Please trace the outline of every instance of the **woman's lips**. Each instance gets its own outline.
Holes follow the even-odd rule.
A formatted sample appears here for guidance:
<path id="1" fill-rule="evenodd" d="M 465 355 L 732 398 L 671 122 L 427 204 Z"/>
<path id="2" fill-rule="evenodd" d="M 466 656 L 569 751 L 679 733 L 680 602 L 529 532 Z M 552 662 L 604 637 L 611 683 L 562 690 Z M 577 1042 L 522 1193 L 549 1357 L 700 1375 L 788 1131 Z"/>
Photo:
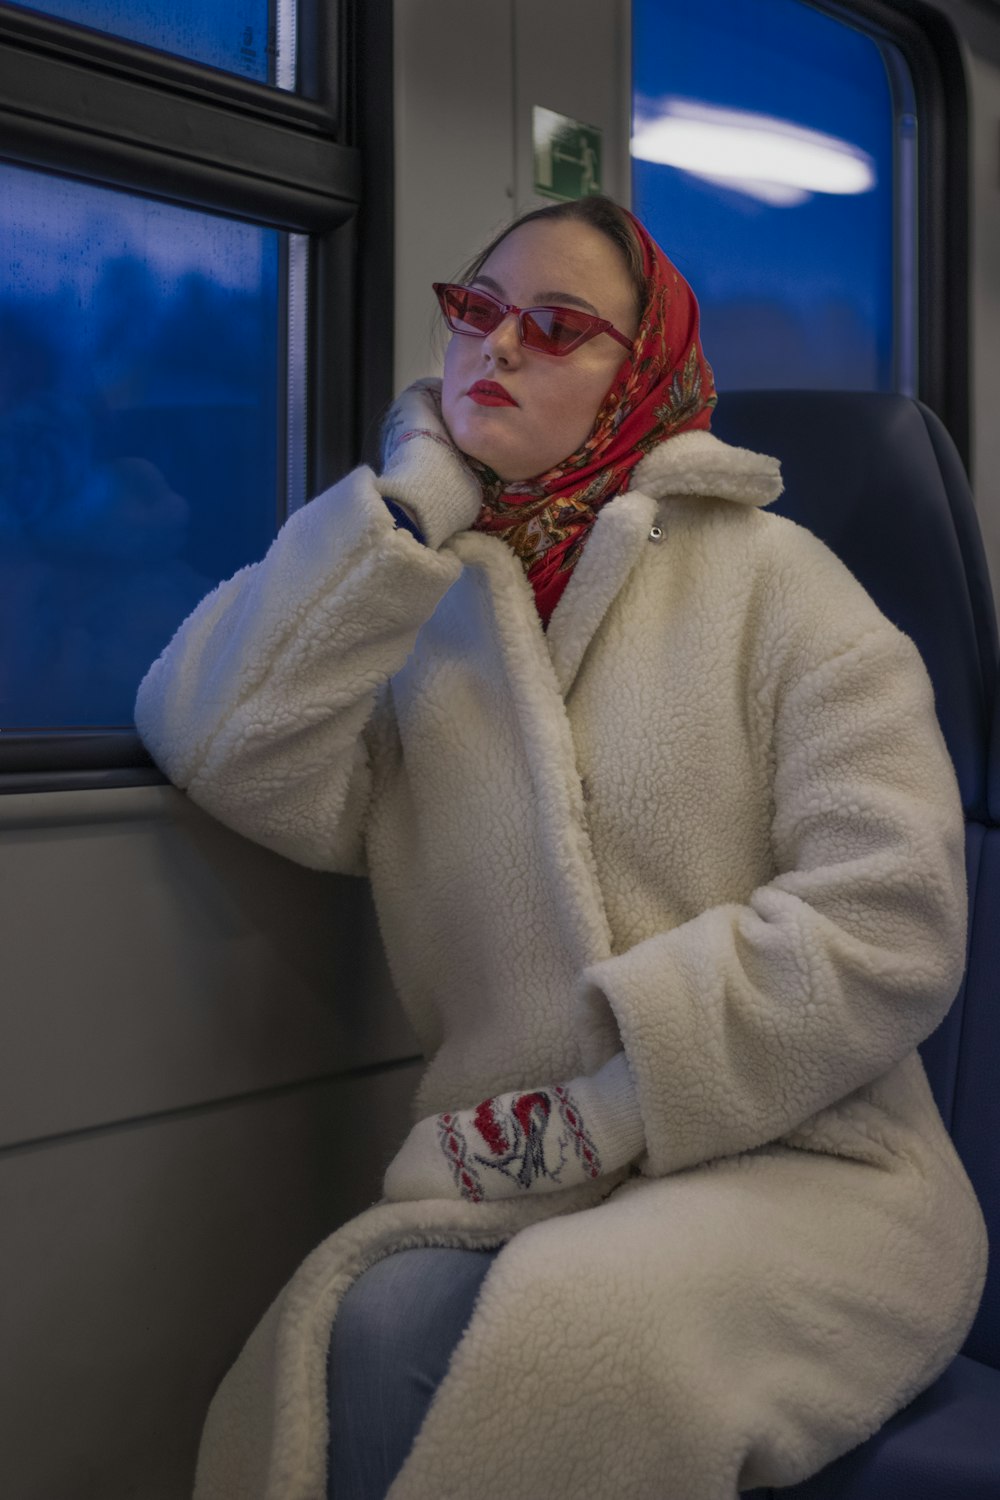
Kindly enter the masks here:
<path id="1" fill-rule="evenodd" d="M 472 386 L 467 393 L 470 399 L 479 404 L 486 406 L 514 406 L 518 404 L 499 383 L 488 381 L 479 381 Z"/>

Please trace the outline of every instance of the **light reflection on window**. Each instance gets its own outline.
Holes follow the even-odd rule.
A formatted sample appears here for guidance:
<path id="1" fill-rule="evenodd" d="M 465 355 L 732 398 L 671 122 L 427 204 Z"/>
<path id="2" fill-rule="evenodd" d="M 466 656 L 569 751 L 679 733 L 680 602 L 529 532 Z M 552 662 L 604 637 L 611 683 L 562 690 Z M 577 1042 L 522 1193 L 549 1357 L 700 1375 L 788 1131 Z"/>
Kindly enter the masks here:
<path id="1" fill-rule="evenodd" d="M 706 11 L 674 0 L 635 0 L 633 7 L 633 203 L 692 284 L 701 304 L 703 341 L 720 388 L 791 387 L 874 389 L 908 388 L 898 351 L 904 330 L 894 308 L 894 108 L 889 79 L 879 49 L 870 38 L 798 0 L 718 0 Z"/>
<path id="2" fill-rule="evenodd" d="M 279 233 L 5 165 L 0 170 L 0 262 L 8 271 L 0 290 L 0 728 L 130 724 L 136 685 L 178 625 L 213 584 L 263 553 L 274 534 L 277 516 L 276 432 L 279 392 L 277 308 Z"/>
<path id="3" fill-rule="evenodd" d="M 849 141 L 805 128 L 780 118 L 741 110 L 726 109 L 668 96 L 661 100 L 637 99 L 631 151 L 634 158 L 645 162 L 676 167 L 690 175 L 777 206 L 792 207 L 809 201 L 815 193 L 849 195 L 874 190 L 878 180 L 873 157 Z"/>

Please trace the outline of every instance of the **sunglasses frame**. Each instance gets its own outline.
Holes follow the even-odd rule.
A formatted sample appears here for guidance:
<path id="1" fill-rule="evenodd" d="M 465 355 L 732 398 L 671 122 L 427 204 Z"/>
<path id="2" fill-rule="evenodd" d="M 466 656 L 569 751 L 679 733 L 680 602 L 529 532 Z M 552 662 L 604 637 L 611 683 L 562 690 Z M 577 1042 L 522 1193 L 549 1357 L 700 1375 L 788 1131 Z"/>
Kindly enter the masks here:
<path id="1" fill-rule="evenodd" d="M 635 345 L 608 321 L 587 313 L 580 309 L 549 305 L 526 308 L 504 303 L 483 289 L 458 283 L 432 283 L 433 289 L 438 298 L 445 321 L 452 332 L 482 340 L 493 332 L 509 314 L 516 315 L 520 344 L 532 352 L 542 352 L 554 357 L 564 357 L 602 333 L 606 333 L 620 343 L 631 353 Z M 566 348 L 559 350 L 542 349 L 526 341 L 523 317 L 534 312 L 570 313 L 573 317 L 585 320 L 587 326 L 581 330 L 581 336 Z M 484 299 L 497 309 L 497 319 L 492 328 L 481 332 L 453 326 L 445 304 L 445 295 L 452 290 L 473 294 Z"/>

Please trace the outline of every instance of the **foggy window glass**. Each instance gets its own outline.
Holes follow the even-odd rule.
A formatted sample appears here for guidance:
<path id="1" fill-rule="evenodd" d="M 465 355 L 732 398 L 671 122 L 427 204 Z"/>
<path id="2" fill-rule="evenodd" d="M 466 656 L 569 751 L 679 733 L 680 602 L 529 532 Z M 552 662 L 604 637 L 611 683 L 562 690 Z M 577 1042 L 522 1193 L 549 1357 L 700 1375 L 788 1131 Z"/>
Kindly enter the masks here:
<path id="1" fill-rule="evenodd" d="M 188 613 L 216 582 L 263 555 L 276 531 L 278 513 L 277 416 L 283 395 L 278 288 L 283 236 L 278 232 L 10 166 L 0 168 L 0 523 L 0 729 L 130 725 L 137 682 Z"/>
<path id="2" fill-rule="evenodd" d="M 294 89 L 294 16 L 296 0 L 38 0 L 29 6 L 22 0 L 7 0 L 23 9 L 31 9 L 264 82 Z"/>
<path id="3" fill-rule="evenodd" d="M 915 121 L 895 97 L 880 49 L 869 37 L 796 0 L 718 0 L 705 10 L 675 0 L 635 0 L 633 7 L 633 200 L 638 213 L 690 281 L 700 301 L 704 344 L 720 388 L 810 387 L 870 390 L 913 389 L 913 330 L 904 326 L 914 313 L 912 225 L 902 224 L 903 243 L 894 243 L 893 144 L 911 147 Z"/>

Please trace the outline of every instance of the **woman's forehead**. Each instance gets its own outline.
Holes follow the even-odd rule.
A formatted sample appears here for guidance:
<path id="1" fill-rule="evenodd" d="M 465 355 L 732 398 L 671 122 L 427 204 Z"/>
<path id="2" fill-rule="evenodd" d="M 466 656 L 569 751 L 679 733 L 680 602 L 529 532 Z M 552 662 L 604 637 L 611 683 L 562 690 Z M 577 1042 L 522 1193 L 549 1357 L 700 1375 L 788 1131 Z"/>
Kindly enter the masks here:
<path id="1" fill-rule="evenodd" d="M 609 303 L 630 307 L 633 301 L 631 282 L 622 254 L 604 233 L 579 220 L 537 220 L 517 227 L 496 247 L 475 277 L 475 282 L 504 300 L 530 299 L 521 306 L 554 301 L 566 302 L 603 315 Z"/>
<path id="2" fill-rule="evenodd" d="M 598 315 L 597 308 L 588 300 L 561 287 L 536 290 L 531 297 L 532 305 L 539 305 L 551 303 L 567 304 Z M 507 299 L 507 288 L 487 273 L 481 272 L 474 277 L 474 284 L 482 287 L 502 300 Z"/>

